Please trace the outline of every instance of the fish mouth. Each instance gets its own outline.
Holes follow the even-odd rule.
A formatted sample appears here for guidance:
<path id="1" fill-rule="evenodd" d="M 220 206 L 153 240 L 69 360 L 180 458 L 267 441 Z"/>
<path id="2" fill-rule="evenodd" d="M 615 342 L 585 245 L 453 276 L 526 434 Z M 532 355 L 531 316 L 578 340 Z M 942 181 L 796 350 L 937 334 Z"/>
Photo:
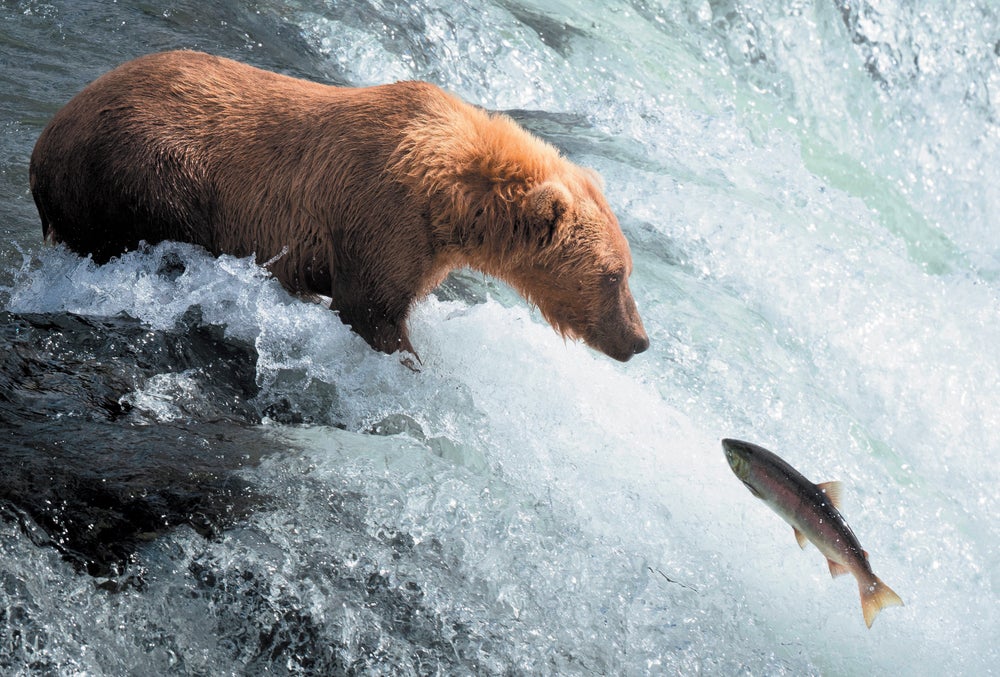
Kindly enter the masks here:
<path id="1" fill-rule="evenodd" d="M 741 448 L 739 440 L 727 439 L 722 439 L 721 444 L 727 459 L 732 464 L 735 459 L 743 457 L 739 452 Z"/>
<path id="2" fill-rule="evenodd" d="M 748 443 L 740 440 L 729 438 L 725 438 L 721 440 L 722 448 L 728 453 L 735 453 L 739 451 L 743 451 L 747 449 L 749 445 Z"/>
<path id="3" fill-rule="evenodd" d="M 742 481 L 757 495 L 757 492 L 745 481 L 749 474 L 749 462 L 747 456 L 747 450 L 746 443 L 738 440 L 726 438 L 721 441 L 726 458 L 731 468 L 738 478 Z"/>

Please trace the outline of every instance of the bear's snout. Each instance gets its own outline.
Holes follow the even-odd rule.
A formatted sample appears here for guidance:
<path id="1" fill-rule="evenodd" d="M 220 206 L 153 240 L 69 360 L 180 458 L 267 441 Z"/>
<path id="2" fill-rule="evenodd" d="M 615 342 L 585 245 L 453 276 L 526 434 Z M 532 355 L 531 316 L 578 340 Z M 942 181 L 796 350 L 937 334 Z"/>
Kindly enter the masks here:
<path id="1" fill-rule="evenodd" d="M 648 350 L 650 342 L 637 309 L 631 295 L 626 293 L 620 298 L 617 311 L 608 314 L 602 323 L 593 329 L 589 336 L 585 339 L 588 344 L 612 358 L 624 362 L 629 360 L 635 355 Z"/>
<path id="2" fill-rule="evenodd" d="M 635 333 L 631 333 L 621 337 L 617 340 L 595 342 L 593 346 L 610 357 L 623 362 L 627 362 L 635 355 L 643 352 L 647 350 L 649 346 L 649 340 L 644 330 L 640 329 Z"/>
<path id="3" fill-rule="evenodd" d="M 633 339 L 632 350 L 633 355 L 641 353 L 647 350 L 649 346 L 649 340 L 644 331 L 642 334 L 638 335 Z"/>

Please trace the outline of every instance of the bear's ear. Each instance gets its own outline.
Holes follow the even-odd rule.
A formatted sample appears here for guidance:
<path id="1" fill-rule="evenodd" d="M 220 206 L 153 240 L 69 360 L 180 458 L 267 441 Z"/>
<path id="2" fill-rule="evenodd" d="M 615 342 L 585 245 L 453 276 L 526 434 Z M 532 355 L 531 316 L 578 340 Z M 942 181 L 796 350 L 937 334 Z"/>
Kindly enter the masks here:
<path id="1" fill-rule="evenodd" d="M 549 181 L 534 186 L 525 196 L 524 203 L 525 221 L 528 227 L 529 235 L 539 239 L 544 244 L 551 242 L 559 219 L 570 207 L 572 202 L 572 196 L 568 190 L 563 184 L 553 181 Z"/>

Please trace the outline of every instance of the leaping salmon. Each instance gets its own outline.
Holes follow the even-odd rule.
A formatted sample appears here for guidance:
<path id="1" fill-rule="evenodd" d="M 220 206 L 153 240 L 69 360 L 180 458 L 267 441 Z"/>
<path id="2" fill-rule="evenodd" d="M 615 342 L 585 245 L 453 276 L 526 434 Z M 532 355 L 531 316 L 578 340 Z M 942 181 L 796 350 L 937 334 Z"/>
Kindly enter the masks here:
<path id="1" fill-rule="evenodd" d="M 839 511 L 840 482 L 813 484 L 781 458 L 768 450 L 751 443 L 730 439 L 722 439 L 722 445 L 727 459 L 733 471 L 755 497 L 760 499 L 792 526 L 799 545 L 804 548 L 808 538 L 827 558 L 831 575 L 835 577 L 847 573 L 853 574 L 858 582 L 864 619 L 869 629 L 882 607 L 903 605 L 901 598 L 874 574 L 868 561 L 868 555 Z"/>

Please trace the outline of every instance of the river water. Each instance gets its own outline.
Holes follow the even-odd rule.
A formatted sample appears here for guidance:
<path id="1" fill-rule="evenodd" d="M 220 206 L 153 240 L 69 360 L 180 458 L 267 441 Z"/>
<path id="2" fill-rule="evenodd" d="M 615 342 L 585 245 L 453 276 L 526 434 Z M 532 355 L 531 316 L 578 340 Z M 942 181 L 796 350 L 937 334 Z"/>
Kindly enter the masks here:
<path id="1" fill-rule="evenodd" d="M 991 0 L 637 1 L 560 0 L 162 2 L 73 0 L 0 3 L 0 466 L 0 671 L 11 674 L 666 674 L 985 675 L 997 670 L 1000 590 L 1000 387 L 1000 22 Z M 84 84 L 124 60 L 155 50 L 197 48 L 297 76 L 352 86 L 415 78 L 433 81 L 486 108 L 505 111 L 577 162 L 598 169 L 634 252 L 632 287 L 653 344 L 626 365 L 561 339 L 507 286 L 469 271 L 456 274 L 414 310 L 411 334 L 424 363 L 419 373 L 370 350 L 326 309 L 290 297 L 254 263 L 167 243 L 98 267 L 61 249 L 44 247 L 27 183 L 27 158 L 46 120 Z M 777 452 L 815 482 L 839 478 L 845 485 L 844 512 L 880 576 L 906 601 L 865 628 L 851 577 L 832 579 L 816 549 L 799 550 L 789 529 L 732 476 L 718 442 L 724 437 L 745 438 Z"/>

